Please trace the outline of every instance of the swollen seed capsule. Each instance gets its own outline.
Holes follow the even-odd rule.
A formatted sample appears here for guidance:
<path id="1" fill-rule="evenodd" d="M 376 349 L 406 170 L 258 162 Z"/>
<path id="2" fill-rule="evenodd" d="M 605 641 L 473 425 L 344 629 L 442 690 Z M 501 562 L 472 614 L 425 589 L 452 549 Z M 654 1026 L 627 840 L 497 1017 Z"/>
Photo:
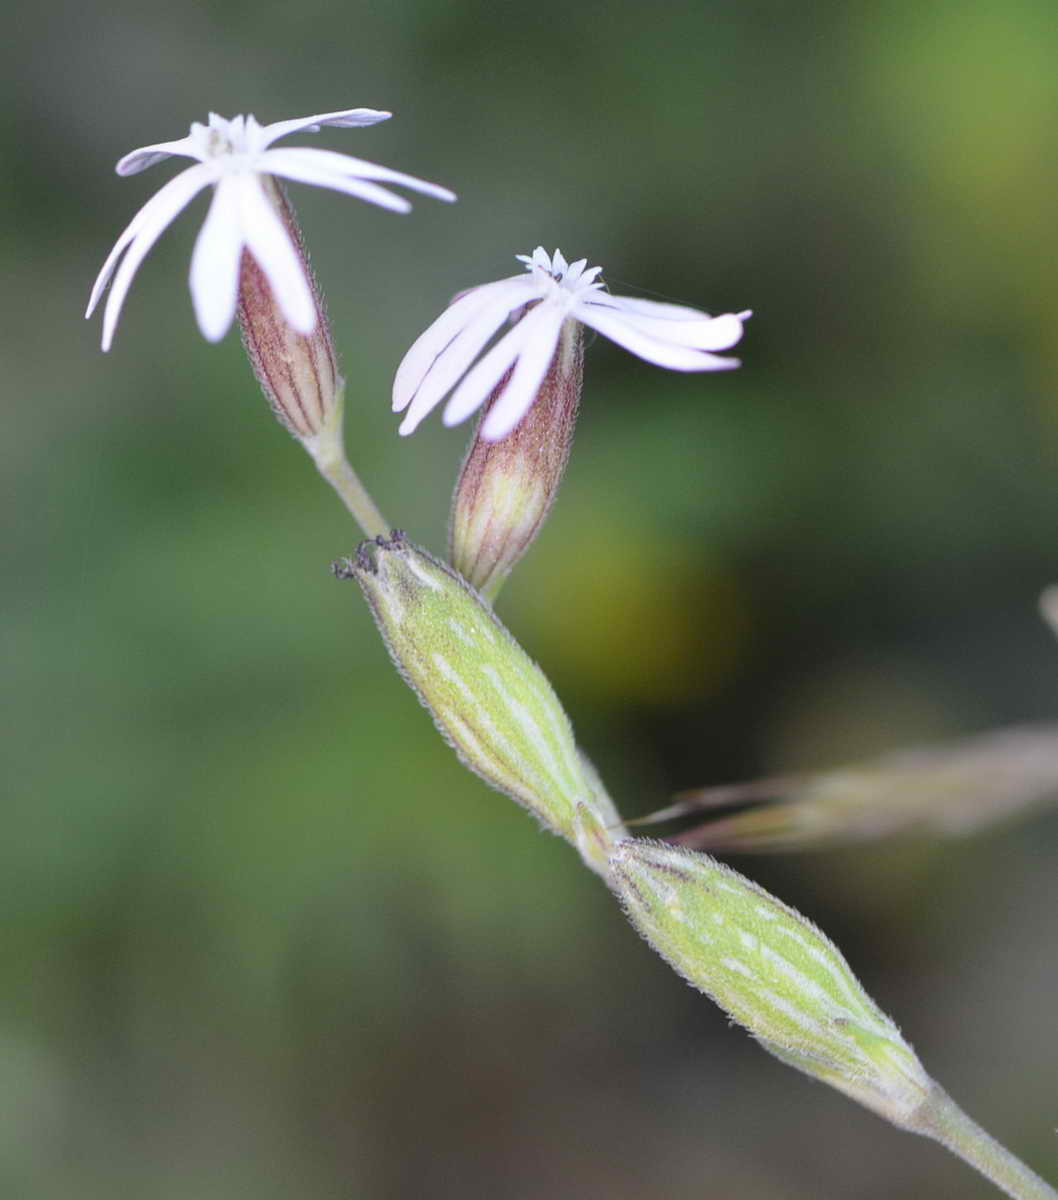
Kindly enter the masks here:
<path id="1" fill-rule="evenodd" d="M 466 766 L 533 813 L 542 824 L 580 849 L 588 866 L 602 874 L 612 836 L 623 835 L 617 816 L 597 777 L 576 748 L 570 723 L 547 679 L 472 588 L 458 573 L 394 531 L 391 538 L 362 542 L 355 559 L 333 564 L 336 576 L 358 581 L 395 665 L 431 713 L 438 728 Z M 578 807 L 586 810 L 594 837 L 585 839 L 584 821 L 577 818 Z"/>
<path id="2" fill-rule="evenodd" d="M 611 884 L 636 929 L 685 980 L 705 993 L 779 1059 L 835 1087 L 900 1126 L 908 1128 L 934 1086 L 896 1026 L 865 993 L 838 949 L 808 920 L 735 871 L 701 853 L 647 840 L 622 840 L 610 857 Z"/>

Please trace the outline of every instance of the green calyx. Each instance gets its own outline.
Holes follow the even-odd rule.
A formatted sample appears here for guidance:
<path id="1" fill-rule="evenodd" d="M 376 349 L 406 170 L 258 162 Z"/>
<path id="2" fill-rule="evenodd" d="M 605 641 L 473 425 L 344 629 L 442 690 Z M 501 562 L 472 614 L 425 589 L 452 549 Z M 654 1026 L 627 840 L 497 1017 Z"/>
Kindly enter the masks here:
<path id="1" fill-rule="evenodd" d="M 339 578 L 353 578 L 360 585 L 395 665 L 433 717 L 435 724 L 466 766 L 533 813 L 543 825 L 578 847 L 593 870 L 603 870 L 617 816 L 597 777 L 576 748 L 571 725 L 547 679 L 476 592 L 457 572 L 395 531 L 392 536 L 362 543 L 354 559 L 337 562 L 332 569 Z M 585 835 L 585 821 L 594 835 Z"/>
<path id="2" fill-rule="evenodd" d="M 618 843 L 611 857 L 611 883 L 637 930 L 680 975 L 707 995 L 781 1060 L 839 1089 L 899 1125 L 906 1125 L 927 1096 L 932 1083 L 893 1022 L 867 996 L 838 949 L 808 920 L 741 875 L 705 855 L 662 843 L 627 840 Z"/>

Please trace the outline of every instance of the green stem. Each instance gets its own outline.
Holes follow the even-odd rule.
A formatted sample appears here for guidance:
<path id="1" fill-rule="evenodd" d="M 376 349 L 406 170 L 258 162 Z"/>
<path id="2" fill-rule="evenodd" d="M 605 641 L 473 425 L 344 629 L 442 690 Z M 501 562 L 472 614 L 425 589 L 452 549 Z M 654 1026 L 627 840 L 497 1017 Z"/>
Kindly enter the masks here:
<path id="1" fill-rule="evenodd" d="M 330 439 L 312 455 L 320 473 L 335 490 L 366 536 L 370 538 L 388 535 L 390 527 L 349 462 L 339 440 Z"/>
<path id="2" fill-rule="evenodd" d="M 908 1128 L 937 1140 L 980 1172 L 1008 1195 L 1018 1200 L 1058 1200 L 1058 1192 L 1005 1148 L 960 1109 L 939 1085 L 935 1085 Z"/>

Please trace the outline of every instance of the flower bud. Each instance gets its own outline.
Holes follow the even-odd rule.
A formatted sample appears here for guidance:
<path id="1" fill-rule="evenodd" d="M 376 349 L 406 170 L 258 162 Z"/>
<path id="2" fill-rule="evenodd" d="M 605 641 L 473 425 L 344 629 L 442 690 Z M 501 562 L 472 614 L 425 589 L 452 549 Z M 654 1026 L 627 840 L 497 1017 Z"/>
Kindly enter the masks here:
<path id="1" fill-rule="evenodd" d="M 693 986 L 705 993 L 780 1060 L 833 1086 L 898 1125 L 910 1127 L 934 1085 L 892 1021 L 867 996 L 838 950 L 813 924 L 738 873 L 703 854 L 655 842 L 626 839 L 618 844 L 610 859 L 612 885 L 634 926 L 662 957 Z"/>
<path id="2" fill-rule="evenodd" d="M 329 441 L 340 430 L 342 390 L 329 326 L 319 288 L 310 267 L 297 220 L 283 190 L 271 176 L 261 176 L 262 186 L 283 222 L 300 257 L 305 276 L 310 283 L 317 312 L 316 328 L 309 334 L 300 333 L 290 326 L 276 300 L 265 274 L 249 250 L 243 249 L 239 281 L 238 316 L 245 350 L 260 385 L 278 420 L 315 455 L 321 442 Z"/>
<path id="3" fill-rule="evenodd" d="M 618 819 L 596 776 L 576 748 L 570 723 L 546 678 L 463 578 L 395 530 L 391 538 L 362 542 L 355 560 L 343 560 L 332 567 L 337 577 L 357 579 L 396 666 L 430 712 L 438 728 L 466 766 L 536 815 L 542 824 L 580 849 L 587 864 L 602 874 L 609 846 L 600 854 L 598 847 Z M 587 832 L 584 818 L 577 820 L 578 805 L 587 811 Z"/>
<path id="4" fill-rule="evenodd" d="M 565 321 L 549 368 L 533 402 L 513 431 L 499 441 L 488 441 L 481 435 L 489 414 L 501 399 L 514 371 L 509 371 L 493 391 L 483 409 L 455 489 L 450 522 L 450 559 L 460 573 L 491 601 L 518 560 L 523 556 L 540 530 L 557 493 L 568 460 L 579 403 L 582 379 L 582 337 L 579 322 Z"/>

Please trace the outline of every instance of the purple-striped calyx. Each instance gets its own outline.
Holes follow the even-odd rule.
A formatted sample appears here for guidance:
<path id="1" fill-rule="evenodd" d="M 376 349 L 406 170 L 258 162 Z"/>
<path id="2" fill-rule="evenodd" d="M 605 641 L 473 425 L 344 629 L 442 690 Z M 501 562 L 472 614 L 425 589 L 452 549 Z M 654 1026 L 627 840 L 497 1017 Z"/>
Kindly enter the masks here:
<path id="1" fill-rule="evenodd" d="M 501 405 L 511 372 L 500 382 L 486 404 L 460 472 L 453 499 L 449 531 L 449 557 L 456 569 L 487 598 L 493 600 L 509 573 L 537 536 L 556 497 L 569 456 L 578 411 L 582 379 L 582 337 L 579 323 L 569 319 L 563 325 L 550 364 L 530 408 L 518 425 L 501 441 L 489 441 L 481 432 L 495 406 Z"/>

